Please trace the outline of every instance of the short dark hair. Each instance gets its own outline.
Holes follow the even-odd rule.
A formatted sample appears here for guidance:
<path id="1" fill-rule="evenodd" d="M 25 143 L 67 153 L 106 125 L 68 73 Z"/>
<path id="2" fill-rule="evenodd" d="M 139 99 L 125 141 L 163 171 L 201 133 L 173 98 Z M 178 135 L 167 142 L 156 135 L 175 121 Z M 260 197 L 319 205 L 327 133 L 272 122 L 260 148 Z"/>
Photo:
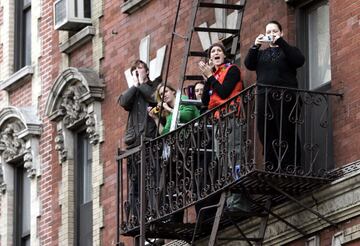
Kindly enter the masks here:
<path id="1" fill-rule="evenodd" d="M 139 65 L 143 65 L 143 66 L 146 70 L 147 73 L 149 70 L 149 69 L 146 63 L 143 61 L 139 59 L 138 59 L 136 60 L 133 62 L 132 61 L 130 72 L 133 72 Z"/>
<path id="2" fill-rule="evenodd" d="M 205 85 L 204 81 L 200 80 L 201 81 L 197 81 L 194 85 L 193 84 L 194 88 L 199 84 Z"/>
<path id="3" fill-rule="evenodd" d="M 208 49 L 207 53 L 207 57 L 210 58 L 210 56 L 212 48 L 217 47 L 221 48 L 221 49 L 225 55 L 226 56 L 227 56 L 225 47 L 224 46 L 222 43 L 215 43 L 211 45 Z"/>
<path id="4" fill-rule="evenodd" d="M 279 22 L 275 20 L 273 20 L 269 21 L 266 25 L 267 26 L 269 24 L 273 24 L 277 25 L 280 31 L 282 31 L 282 27 L 280 23 Z"/>

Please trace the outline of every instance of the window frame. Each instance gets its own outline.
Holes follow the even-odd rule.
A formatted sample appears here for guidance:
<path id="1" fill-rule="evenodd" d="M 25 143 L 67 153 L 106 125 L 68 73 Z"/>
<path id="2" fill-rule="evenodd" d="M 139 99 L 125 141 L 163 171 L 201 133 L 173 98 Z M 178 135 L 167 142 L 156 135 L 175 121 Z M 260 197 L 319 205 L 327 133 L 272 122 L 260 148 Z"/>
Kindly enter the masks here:
<path id="1" fill-rule="evenodd" d="M 15 17 L 14 38 L 14 70 L 15 72 L 28 65 L 31 65 L 31 0 L 16 0 L 15 3 Z M 26 15 L 28 11 L 30 15 L 30 22 L 27 26 Z M 30 32 L 29 36 L 30 40 L 26 40 L 26 31 Z M 27 51 L 30 52 L 29 57 L 30 62 L 27 62 Z M 30 30 L 25 29 L 29 25 Z M 30 45 L 30 49 L 27 48 L 27 45 Z"/>
<path id="2" fill-rule="evenodd" d="M 299 1 L 295 3 L 296 11 L 296 22 L 299 23 L 296 29 L 297 45 L 302 51 L 306 58 L 305 66 L 301 67 L 298 71 L 299 88 L 303 89 L 310 89 L 310 85 L 309 70 L 309 59 L 307 56 L 309 50 L 308 33 L 307 26 L 308 24 L 307 19 L 309 11 L 314 9 L 329 2 L 328 0 L 309 0 L 307 1 Z M 323 83 L 317 87 L 311 89 L 311 90 L 316 91 L 327 91 L 331 89 L 331 79 L 328 81 Z M 331 36 L 329 39 L 330 45 L 331 45 Z M 330 58 L 331 56 L 331 47 L 330 48 Z M 330 24 L 330 18 L 329 20 L 329 26 Z"/>
<path id="3" fill-rule="evenodd" d="M 24 232 L 22 228 L 24 224 L 23 217 L 23 212 L 26 205 L 30 206 L 30 204 L 24 204 L 23 196 L 24 192 L 23 185 L 24 187 L 24 173 L 27 179 L 27 171 L 24 167 L 24 163 L 20 163 L 14 164 L 14 207 L 14 230 L 13 228 L 14 233 L 13 242 L 15 246 L 21 246 L 25 245 L 23 240 L 30 240 L 30 236 L 31 234 L 30 229 L 30 225 L 28 231 Z M 31 219 L 31 213 L 29 213 L 29 224 Z M 30 191 L 30 185 L 29 188 L 29 193 Z M 30 179 L 29 182 L 30 184 Z"/>
<path id="4" fill-rule="evenodd" d="M 81 225 L 90 225 L 92 236 L 92 228 L 93 222 L 92 218 L 93 210 L 92 202 L 93 198 L 92 189 L 92 167 L 93 163 L 92 156 L 92 146 L 89 138 L 85 130 L 82 126 L 78 131 L 74 132 L 75 140 L 74 148 L 75 158 L 74 174 L 75 180 L 74 179 L 75 202 L 75 210 L 76 212 L 75 217 L 76 239 L 76 244 L 80 246 L 84 245 L 89 246 L 89 242 L 84 244 L 82 240 L 84 238 L 80 236 L 84 229 Z M 90 191 L 90 195 L 91 199 L 86 202 L 84 200 L 84 195 L 83 197 L 85 191 L 84 186 L 84 164 L 85 166 L 90 159 L 84 158 L 85 151 L 88 157 L 90 154 L 91 160 L 90 158 L 91 164 L 89 165 L 90 175 Z M 83 221 L 83 216 L 81 216 L 84 212 L 90 212 L 91 216 L 85 216 L 86 221 Z M 89 209 L 89 211 L 84 210 Z M 86 143 L 86 146 L 83 144 Z"/>

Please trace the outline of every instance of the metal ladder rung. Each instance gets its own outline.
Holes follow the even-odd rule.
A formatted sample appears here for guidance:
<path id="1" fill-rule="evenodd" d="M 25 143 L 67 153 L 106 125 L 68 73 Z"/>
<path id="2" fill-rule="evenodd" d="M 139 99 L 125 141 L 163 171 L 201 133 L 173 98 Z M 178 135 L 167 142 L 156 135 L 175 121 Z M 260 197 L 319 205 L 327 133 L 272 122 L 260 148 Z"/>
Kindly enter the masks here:
<path id="1" fill-rule="evenodd" d="M 181 99 L 180 102 L 182 105 L 191 105 L 200 106 L 202 105 L 202 101 L 201 100 L 187 99 Z"/>
<path id="2" fill-rule="evenodd" d="M 190 51 L 189 54 L 189 56 L 200 57 L 207 57 L 207 53 L 203 51 Z"/>
<path id="3" fill-rule="evenodd" d="M 212 32 L 221 33 L 238 34 L 239 32 L 239 30 L 238 29 L 234 29 L 218 28 L 201 27 L 194 27 L 194 31 L 199 32 Z"/>
<path id="4" fill-rule="evenodd" d="M 185 75 L 184 78 L 184 80 L 204 80 L 204 77 L 200 75 Z"/>
<path id="5" fill-rule="evenodd" d="M 216 8 L 231 9 L 240 10 L 244 8 L 244 5 L 232 4 L 227 4 L 215 3 L 205 2 L 201 2 L 199 5 L 199 7 Z"/>

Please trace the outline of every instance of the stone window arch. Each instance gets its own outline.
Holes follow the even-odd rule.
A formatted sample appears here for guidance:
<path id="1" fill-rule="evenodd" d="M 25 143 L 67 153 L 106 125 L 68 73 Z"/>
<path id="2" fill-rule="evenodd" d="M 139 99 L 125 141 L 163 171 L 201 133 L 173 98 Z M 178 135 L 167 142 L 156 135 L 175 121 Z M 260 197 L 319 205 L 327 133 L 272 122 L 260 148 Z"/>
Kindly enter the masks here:
<path id="1" fill-rule="evenodd" d="M 16 191 L 14 185 L 14 178 L 16 174 L 16 165 L 19 165 L 27 171 L 27 177 L 30 178 L 30 197 L 31 203 L 25 205 L 30 207 L 31 214 L 30 219 L 30 241 L 31 245 L 39 245 L 37 235 L 37 218 L 40 214 L 38 198 L 38 190 L 37 179 L 40 175 L 39 151 L 39 139 L 42 127 L 40 120 L 36 117 L 36 109 L 31 107 L 26 108 L 6 107 L 0 111 L 0 184 L 2 212 L 0 220 L 5 223 L 4 228 L 12 228 L 9 230 L 3 230 L 1 236 L 1 245 L 12 245 L 13 239 L 15 235 L 13 230 L 14 226 L 15 207 L 15 196 Z"/>
<path id="2" fill-rule="evenodd" d="M 86 68 L 75 68 L 71 67 L 66 69 L 58 76 L 53 85 L 47 101 L 45 113 L 56 125 L 55 149 L 58 153 L 58 159 L 61 166 L 61 185 L 59 191 L 59 201 L 61 208 L 61 227 L 59 231 L 59 245 L 75 245 L 76 241 L 75 234 L 76 230 L 75 226 L 76 218 L 75 206 L 74 173 L 76 163 L 75 148 L 77 131 L 85 128 L 87 136 L 92 146 L 91 150 L 92 154 L 92 212 L 93 224 L 92 228 L 93 241 L 93 245 L 99 245 L 100 239 L 100 230 L 103 224 L 103 213 L 100 201 L 100 187 L 103 183 L 103 169 L 100 157 L 100 142 L 102 142 L 102 126 L 101 103 L 104 97 L 104 85 L 102 81 L 94 70 Z"/>

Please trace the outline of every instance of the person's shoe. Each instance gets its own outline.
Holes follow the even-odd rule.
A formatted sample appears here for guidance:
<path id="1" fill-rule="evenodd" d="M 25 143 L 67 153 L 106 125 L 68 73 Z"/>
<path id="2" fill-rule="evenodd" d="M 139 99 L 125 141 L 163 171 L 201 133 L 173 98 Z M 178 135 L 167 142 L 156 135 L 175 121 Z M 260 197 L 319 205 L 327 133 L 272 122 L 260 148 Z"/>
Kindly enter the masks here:
<path id="1" fill-rule="evenodd" d="M 227 199 L 226 204 L 227 202 L 226 210 L 229 212 L 251 212 L 251 202 L 242 194 L 231 194 Z"/>

